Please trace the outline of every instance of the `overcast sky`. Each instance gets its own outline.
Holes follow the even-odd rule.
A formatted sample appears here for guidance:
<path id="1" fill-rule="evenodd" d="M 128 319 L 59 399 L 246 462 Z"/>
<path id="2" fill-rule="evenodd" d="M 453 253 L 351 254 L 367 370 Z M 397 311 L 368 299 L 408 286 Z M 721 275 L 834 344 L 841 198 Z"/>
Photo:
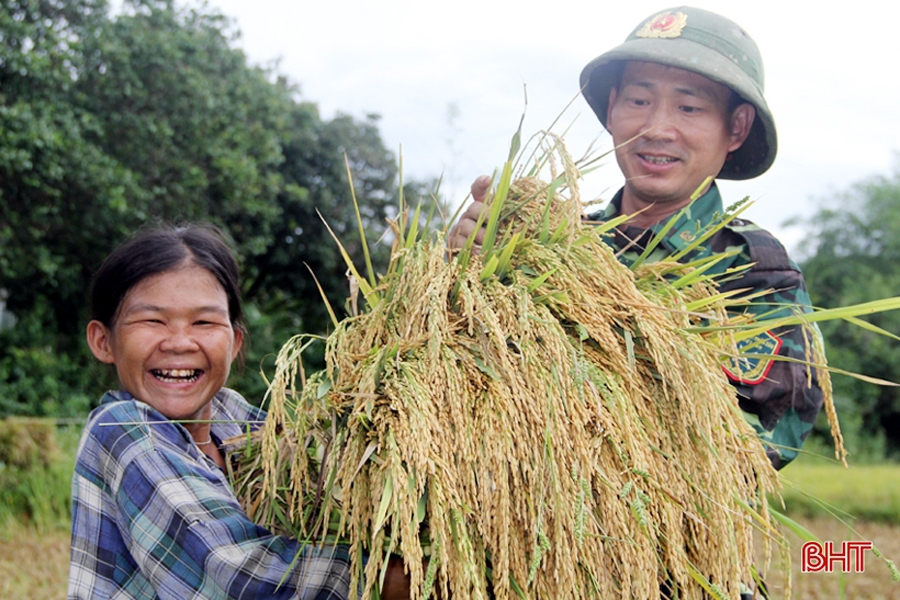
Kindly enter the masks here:
<path id="1" fill-rule="evenodd" d="M 445 189 L 461 202 L 472 179 L 501 165 L 521 116 L 524 111 L 526 135 L 548 127 L 573 98 L 578 98 L 562 119 L 573 126 L 565 136 L 571 154 L 580 155 L 594 142 L 608 151 L 611 141 L 578 93 L 578 77 L 585 63 L 624 40 L 633 27 L 671 5 L 641 0 L 624 2 L 459 0 L 437 3 L 414 0 L 253 0 L 211 0 L 210 5 L 233 17 L 243 37 L 237 42 L 255 65 L 273 64 L 300 86 L 303 99 L 317 103 L 324 119 L 343 111 L 359 118 L 378 112 L 383 140 L 395 152 L 402 146 L 404 170 L 408 177 L 445 176 Z M 821 3 L 758 0 L 742 3 L 709 0 L 692 4 L 725 15 L 740 24 L 759 44 L 765 63 L 767 100 L 774 115 L 779 137 L 778 159 L 768 173 L 751 181 L 722 183 L 726 204 L 749 195 L 756 204 L 744 215 L 776 233 L 794 251 L 803 232 L 782 224 L 795 215 L 810 214 L 823 199 L 870 175 L 891 172 L 900 143 L 900 78 L 898 74 L 900 6 L 857 0 L 830 11 Z M 622 183 L 613 159 L 607 166 L 585 177 L 582 194 L 608 198 Z"/>

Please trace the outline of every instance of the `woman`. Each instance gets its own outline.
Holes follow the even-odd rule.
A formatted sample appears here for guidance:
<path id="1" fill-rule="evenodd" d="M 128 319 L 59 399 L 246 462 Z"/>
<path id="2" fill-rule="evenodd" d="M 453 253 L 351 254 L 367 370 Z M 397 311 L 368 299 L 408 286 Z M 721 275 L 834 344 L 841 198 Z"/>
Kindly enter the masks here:
<path id="1" fill-rule="evenodd" d="M 346 546 L 303 547 L 296 541 L 274 535 L 250 521 L 240 507 L 225 476 L 221 440 L 260 426 L 265 414 L 225 386 L 232 361 L 240 354 L 244 335 L 237 263 L 218 231 L 208 226 L 146 230 L 113 252 L 95 274 L 90 295 L 92 318 L 86 329 L 87 342 L 96 359 L 115 366 L 120 390 L 105 393 L 101 406 L 92 412 L 80 443 L 73 482 L 73 528 L 68 598 L 345 598 L 349 596 L 349 554 Z M 403 577 L 402 561 L 391 560 L 383 597 L 407 598 L 409 581 Z"/>

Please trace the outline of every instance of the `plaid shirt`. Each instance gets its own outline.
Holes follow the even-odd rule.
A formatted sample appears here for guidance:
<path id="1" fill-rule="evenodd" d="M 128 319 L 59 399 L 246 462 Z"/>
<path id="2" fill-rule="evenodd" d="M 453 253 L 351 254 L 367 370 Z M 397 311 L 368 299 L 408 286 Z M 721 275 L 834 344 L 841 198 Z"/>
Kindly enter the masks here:
<path id="1" fill-rule="evenodd" d="M 68 599 L 108 598 L 125 599 L 313 598 L 324 600 L 349 597 L 349 556 L 346 546 L 301 547 L 297 541 L 274 535 L 252 522 L 241 509 L 223 471 L 197 447 L 186 429 L 124 392 L 109 392 L 90 417 L 79 446 L 73 482 L 73 524 Z M 246 423 L 263 420 L 266 414 L 229 389 L 222 389 L 213 399 L 212 419 L 236 421 L 231 423 L 214 422 L 210 427 L 216 443 L 245 431 Z"/>

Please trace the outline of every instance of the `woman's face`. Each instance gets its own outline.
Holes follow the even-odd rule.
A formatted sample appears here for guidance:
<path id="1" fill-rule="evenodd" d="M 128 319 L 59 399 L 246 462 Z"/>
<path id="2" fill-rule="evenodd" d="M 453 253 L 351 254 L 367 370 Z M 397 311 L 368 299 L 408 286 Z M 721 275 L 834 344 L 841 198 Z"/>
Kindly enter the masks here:
<path id="1" fill-rule="evenodd" d="M 115 365 L 122 389 L 151 406 L 170 419 L 177 420 L 209 418 L 211 398 L 224 386 L 229 374 L 231 364 L 241 348 L 242 334 L 231 326 L 226 291 L 208 270 L 192 264 L 186 264 L 173 270 L 145 278 L 127 292 L 120 305 L 111 330 L 98 321 L 91 321 L 87 328 L 88 343 L 93 353 L 100 361 Z"/>

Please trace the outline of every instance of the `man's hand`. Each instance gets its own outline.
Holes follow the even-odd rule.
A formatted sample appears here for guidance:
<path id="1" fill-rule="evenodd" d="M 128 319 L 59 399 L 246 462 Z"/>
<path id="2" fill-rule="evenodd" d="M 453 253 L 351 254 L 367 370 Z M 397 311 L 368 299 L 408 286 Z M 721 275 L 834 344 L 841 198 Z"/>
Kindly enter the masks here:
<path id="1" fill-rule="evenodd" d="M 474 245 L 480 246 L 483 241 L 485 232 L 483 227 L 476 232 L 476 227 L 479 217 L 486 206 L 486 199 L 491 183 L 491 178 L 483 174 L 472 183 L 471 190 L 472 202 L 462 214 L 457 222 L 450 231 L 447 243 L 449 248 L 458 249 L 464 247 L 470 236 L 475 233 Z"/>

